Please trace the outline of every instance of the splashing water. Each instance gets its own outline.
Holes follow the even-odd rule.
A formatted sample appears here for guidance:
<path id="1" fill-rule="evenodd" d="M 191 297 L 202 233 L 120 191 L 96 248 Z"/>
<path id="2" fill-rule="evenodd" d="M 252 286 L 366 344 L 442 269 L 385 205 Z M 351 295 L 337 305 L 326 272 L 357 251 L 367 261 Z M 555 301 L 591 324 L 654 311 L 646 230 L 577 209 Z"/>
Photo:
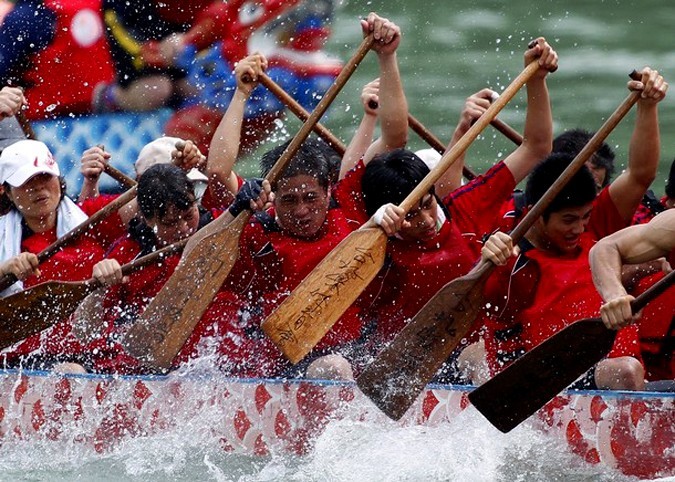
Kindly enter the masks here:
<path id="1" fill-rule="evenodd" d="M 434 426 L 405 425 L 388 419 L 359 394 L 349 403 L 340 402 L 336 412 L 341 418 L 330 421 L 305 455 L 290 455 L 280 446 L 269 443 L 264 456 L 246 455 L 230 451 L 234 445 L 223 439 L 224 426 L 240 406 L 241 399 L 248 397 L 251 406 L 262 404 L 256 384 L 220 403 L 211 403 L 218 393 L 235 390 L 232 382 L 214 375 L 210 377 L 203 361 L 173 376 L 155 382 L 167 385 L 180 381 L 182 394 L 178 399 L 190 400 L 193 405 L 176 403 L 167 396 L 171 389 L 162 395 L 172 425 L 151 435 L 127 437 L 99 453 L 80 439 L 91 435 L 92 428 L 76 424 L 63 424 L 58 439 L 5 440 L 0 449 L 0 480 L 70 480 L 75 478 L 89 480 L 205 480 L 254 482 L 280 480 L 307 482 L 329 480 L 352 481 L 362 480 L 385 481 L 450 480 L 483 481 L 577 480 L 612 481 L 632 480 L 604 466 L 586 464 L 570 452 L 565 444 L 525 424 L 507 435 L 499 433 L 470 406 L 449 420 Z M 248 412 L 248 420 L 255 424 L 270 416 L 268 406 Z M 119 405 L 123 397 L 112 396 L 102 402 L 113 407 Z M 309 418 L 321 409 L 310 403 Z M 70 378 L 75 393 L 77 378 Z M 151 391 L 155 388 L 151 380 L 146 382 Z M 83 400 L 83 404 L 95 404 L 95 400 Z M 137 381 L 116 380 L 131 385 Z M 277 394 L 286 391 L 277 384 Z"/>

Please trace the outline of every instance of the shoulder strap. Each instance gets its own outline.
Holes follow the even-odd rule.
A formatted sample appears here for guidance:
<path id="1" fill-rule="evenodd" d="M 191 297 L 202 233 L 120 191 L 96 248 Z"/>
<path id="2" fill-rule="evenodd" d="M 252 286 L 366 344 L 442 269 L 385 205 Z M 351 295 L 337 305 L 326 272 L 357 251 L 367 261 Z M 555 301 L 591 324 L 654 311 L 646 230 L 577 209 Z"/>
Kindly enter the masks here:
<path id="1" fill-rule="evenodd" d="M 644 195 L 642 200 L 642 204 L 649 209 L 650 212 L 655 216 L 662 212 L 666 210 L 666 207 L 662 205 L 659 199 L 657 198 L 652 190 L 648 190 Z"/>

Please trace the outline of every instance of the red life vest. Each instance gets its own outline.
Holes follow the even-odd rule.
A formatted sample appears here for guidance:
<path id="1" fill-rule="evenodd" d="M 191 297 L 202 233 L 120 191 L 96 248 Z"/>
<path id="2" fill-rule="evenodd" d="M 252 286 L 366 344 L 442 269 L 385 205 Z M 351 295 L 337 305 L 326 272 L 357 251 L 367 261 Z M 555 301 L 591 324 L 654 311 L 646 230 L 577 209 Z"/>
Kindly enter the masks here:
<path id="1" fill-rule="evenodd" d="M 534 248 L 528 249 L 506 266 L 497 268 L 486 284 L 484 300 L 486 304 L 481 320 L 486 326 L 485 344 L 488 362 L 493 373 L 499 372 L 507 365 L 529 350 L 571 323 L 579 319 L 598 316 L 602 301 L 592 282 L 592 276 L 588 259 L 588 252 L 596 240 L 625 227 L 625 223 L 610 197 L 609 192 L 606 188 L 598 195 L 587 231 L 581 236 L 579 253 L 574 256 L 562 257 Z M 641 359 L 636 325 L 618 332 L 610 357 L 629 356 Z M 526 242 L 520 248 L 526 248 Z"/>
<path id="2" fill-rule="evenodd" d="M 100 82 L 110 82 L 116 77 L 104 32 L 101 14 L 101 0 L 44 0 L 44 5 L 56 13 L 56 22 L 54 38 L 51 44 L 45 49 L 31 57 L 31 65 L 24 75 L 27 99 L 29 103 L 27 117 L 31 119 L 42 119 L 72 113 L 79 114 L 91 112 L 91 104 L 94 87 Z"/>

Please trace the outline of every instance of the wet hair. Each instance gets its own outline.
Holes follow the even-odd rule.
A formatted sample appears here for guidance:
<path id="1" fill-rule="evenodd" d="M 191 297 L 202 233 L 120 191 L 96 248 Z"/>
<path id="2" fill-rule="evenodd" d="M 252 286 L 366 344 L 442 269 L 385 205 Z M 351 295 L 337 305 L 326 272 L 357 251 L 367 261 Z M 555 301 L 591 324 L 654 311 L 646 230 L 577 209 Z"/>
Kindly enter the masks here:
<path id="1" fill-rule="evenodd" d="M 310 138 L 303 143 L 298 151 L 288 164 L 279 177 L 276 182 L 272 183 L 272 190 L 276 190 L 278 182 L 284 179 L 289 179 L 301 175 L 305 175 L 310 176 L 316 179 L 321 187 L 328 189 L 333 176 L 331 172 L 330 162 L 325 153 L 325 147 L 321 146 L 318 140 Z M 263 155 L 260 162 L 261 174 L 266 176 L 291 142 L 291 139 L 267 152 Z"/>
<path id="2" fill-rule="evenodd" d="M 665 193 L 668 198 L 675 199 L 675 160 L 671 163 L 668 179 L 666 180 Z"/>
<path id="3" fill-rule="evenodd" d="M 330 179 L 331 184 L 336 183 L 339 179 L 342 157 L 331 145 L 321 139 L 315 140 L 311 138 L 307 140 L 311 143 L 316 141 L 316 145 L 321 151 L 327 160 L 329 165 Z"/>
<path id="4" fill-rule="evenodd" d="M 5 182 L 3 185 L 4 191 L 0 196 L 0 216 L 7 214 L 11 209 L 16 207 L 13 202 L 12 202 L 7 194 L 12 187 L 9 183 Z M 67 189 L 67 184 L 65 178 L 62 176 L 59 177 L 60 187 L 60 202 L 65 197 Z"/>
<path id="5" fill-rule="evenodd" d="M 146 220 L 155 218 L 160 219 L 167 215 L 171 207 L 181 211 L 189 209 L 196 201 L 193 183 L 182 169 L 172 164 L 157 164 L 147 169 L 140 177 L 138 181 L 138 188 L 137 199 L 140 211 Z"/>
<path id="6" fill-rule="evenodd" d="M 572 207 L 580 207 L 593 201 L 596 197 L 596 185 L 592 173 L 584 164 L 567 183 L 544 212 L 542 216 L 546 222 L 551 213 Z M 552 154 L 534 168 L 527 180 L 525 194 L 527 204 L 531 206 L 537 203 L 560 176 L 563 171 L 569 166 L 575 155 L 568 153 L 557 152 Z"/>
<path id="7" fill-rule="evenodd" d="M 595 133 L 581 129 L 574 129 L 565 132 L 556 137 L 553 141 L 552 150 L 553 153 L 560 152 L 570 154 L 574 157 L 578 154 L 593 136 Z M 608 144 L 603 142 L 599 148 L 590 159 L 590 162 L 597 168 L 605 169 L 606 175 L 602 187 L 606 187 L 610 182 L 615 170 L 614 162 L 615 158 L 615 154 Z"/>
<path id="8" fill-rule="evenodd" d="M 374 157 L 367 165 L 362 180 L 362 190 L 367 214 L 371 217 L 383 204 L 392 203 L 398 205 L 411 193 L 430 171 L 428 167 L 416 154 L 406 149 L 396 149 Z M 433 187 L 429 191 L 432 196 L 435 192 Z"/>

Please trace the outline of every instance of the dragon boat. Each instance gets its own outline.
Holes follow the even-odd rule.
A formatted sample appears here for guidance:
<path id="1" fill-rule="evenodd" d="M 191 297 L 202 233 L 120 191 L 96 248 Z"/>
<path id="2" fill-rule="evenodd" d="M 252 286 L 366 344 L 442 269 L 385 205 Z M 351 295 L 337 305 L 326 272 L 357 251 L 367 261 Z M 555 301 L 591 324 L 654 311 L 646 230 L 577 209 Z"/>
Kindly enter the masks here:
<path id="1" fill-rule="evenodd" d="M 312 450 L 312 445 L 331 421 L 349 419 L 357 421 L 372 420 L 379 424 L 392 423 L 371 404 L 352 383 L 298 380 L 235 379 L 217 375 L 175 374 L 167 376 L 116 377 L 95 375 L 56 375 L 45 372 L 5 370 L 0 373 L 0 443 L 66 443 L 104 454 L 130 438 L 159 436 L 171 430 L 181 431 L 195 425 L 195 420 L 210 414 L 207 435 L 217 440 L 224 451 L 251 456 L 283 454 L 303 455 Z M 526 423 L 555 437 L 587 463 L 603 465 L 642 479 L 675 476 L 675 394 L 649 392 L 571 391 L 558 396 Z M 468 396 L 472 386 L 429 385 L 398 425 L 435 427 L 455 421 L 470 407 Z"/>

